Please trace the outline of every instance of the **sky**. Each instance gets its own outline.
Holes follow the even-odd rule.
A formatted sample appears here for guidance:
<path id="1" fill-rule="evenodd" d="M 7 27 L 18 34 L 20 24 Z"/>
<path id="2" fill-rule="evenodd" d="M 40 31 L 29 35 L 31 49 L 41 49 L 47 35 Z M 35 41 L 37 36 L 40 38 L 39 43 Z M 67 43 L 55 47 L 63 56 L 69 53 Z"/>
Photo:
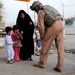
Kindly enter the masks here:
<path id="1" fill-rule="evenodd" d="M 0 0 L 4 5 L 3 12 L 4 12 L 3 15 L 3 20 L 5 21 L 6 25 L 14 25 L 16 22 L 16 20 L 19 10 L 23 9 L 24 10 L 30 15 L 33 21 L 37 21 L 36 20 L 37 17 L 34 18 L 34 12 L 30 10 L 30 7 L 33 1 L 33 0 L 32 0 L 28 3 L 26 2 L 22 2 L 14 0 Z M 64 14 L 65 19 L 66 18 L 70 17 L 74 17 L 75 15 L 75 0 L 38 0 L 44 5 L 48 5 L 52 6 L 59 11 L 59 12 L 62 16 Z M 62 8 L 62 4 L 63 2 L 64 6 Z M 28 8 L 27 10 L 27 6 L 28 4 Z M 64 12 L 63 14 L 61 13 Z M 34 0 L 35 1 L 37 0 Z M 35 15 L 36 15 L 36 14 L 35 13 Z"/>

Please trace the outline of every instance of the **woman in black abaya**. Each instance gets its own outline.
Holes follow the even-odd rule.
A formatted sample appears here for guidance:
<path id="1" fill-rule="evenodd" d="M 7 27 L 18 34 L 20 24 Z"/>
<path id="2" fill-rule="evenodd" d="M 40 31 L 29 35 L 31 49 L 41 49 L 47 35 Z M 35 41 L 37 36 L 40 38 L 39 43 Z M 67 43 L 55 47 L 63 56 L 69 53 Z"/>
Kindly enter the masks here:
<path id="1" fill-rule="evenodd" d="M 20 50 L 20 59 L 23 60 L 32 60 L 32 56 L 34 53 L 34 45 L 33 38 L 34 28 L 34 24 L 30 17 L 24 10 L 20 10 L 18 14 L 18 15 L 17 19 L 16 24 L 19 25 L 20 28 L 20 32 L 24 34 L 22 34 L 23 36 L 23 38 L 21 42 L 22 42 L 22 46 Z"/>

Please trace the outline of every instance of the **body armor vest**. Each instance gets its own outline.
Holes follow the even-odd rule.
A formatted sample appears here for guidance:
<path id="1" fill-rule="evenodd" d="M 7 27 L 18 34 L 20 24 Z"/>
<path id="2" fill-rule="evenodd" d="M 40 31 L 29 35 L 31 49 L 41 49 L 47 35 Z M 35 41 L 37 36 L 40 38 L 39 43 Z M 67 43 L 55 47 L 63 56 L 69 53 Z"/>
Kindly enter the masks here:
<path id="1" fill-rule="evenodd" d="M 45 27 L 49 27 L 56 21 L 61 19 L 62 20 L 64 19 L 62 17 L 57 10 L 52 7 L 48 5 L 46 5 L 42 7 L 42 10 L 45 14 L 44 19 L 44 23 Z"/>

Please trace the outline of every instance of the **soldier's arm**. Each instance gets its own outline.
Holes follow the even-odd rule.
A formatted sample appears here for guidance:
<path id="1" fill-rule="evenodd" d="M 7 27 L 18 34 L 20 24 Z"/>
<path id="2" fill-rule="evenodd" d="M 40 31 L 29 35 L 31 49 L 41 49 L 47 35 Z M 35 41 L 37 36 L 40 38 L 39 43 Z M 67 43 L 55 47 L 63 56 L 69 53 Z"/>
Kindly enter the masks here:
<path id="1" fill-rule="evenodd" d="M 44 25 L 44 16 L 45 14 L 41 9 L 38 13 L 38 27 L 41 39 L 42 37 L 43 39 L 44 33 L 44 28 L 45 30 Z"/>

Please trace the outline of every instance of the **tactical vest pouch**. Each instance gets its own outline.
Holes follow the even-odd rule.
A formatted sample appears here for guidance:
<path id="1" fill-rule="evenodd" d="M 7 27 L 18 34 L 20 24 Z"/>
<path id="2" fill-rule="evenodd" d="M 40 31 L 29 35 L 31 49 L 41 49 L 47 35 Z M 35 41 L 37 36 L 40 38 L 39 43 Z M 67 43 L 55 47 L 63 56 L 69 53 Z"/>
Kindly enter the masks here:
<path id="1" fill-rule="evenodd" d="M 44 19 L 45 28 L 46 27 L 51 27 L 54 22 L 56 21 L 47 14 L 45 14 Z"/>

